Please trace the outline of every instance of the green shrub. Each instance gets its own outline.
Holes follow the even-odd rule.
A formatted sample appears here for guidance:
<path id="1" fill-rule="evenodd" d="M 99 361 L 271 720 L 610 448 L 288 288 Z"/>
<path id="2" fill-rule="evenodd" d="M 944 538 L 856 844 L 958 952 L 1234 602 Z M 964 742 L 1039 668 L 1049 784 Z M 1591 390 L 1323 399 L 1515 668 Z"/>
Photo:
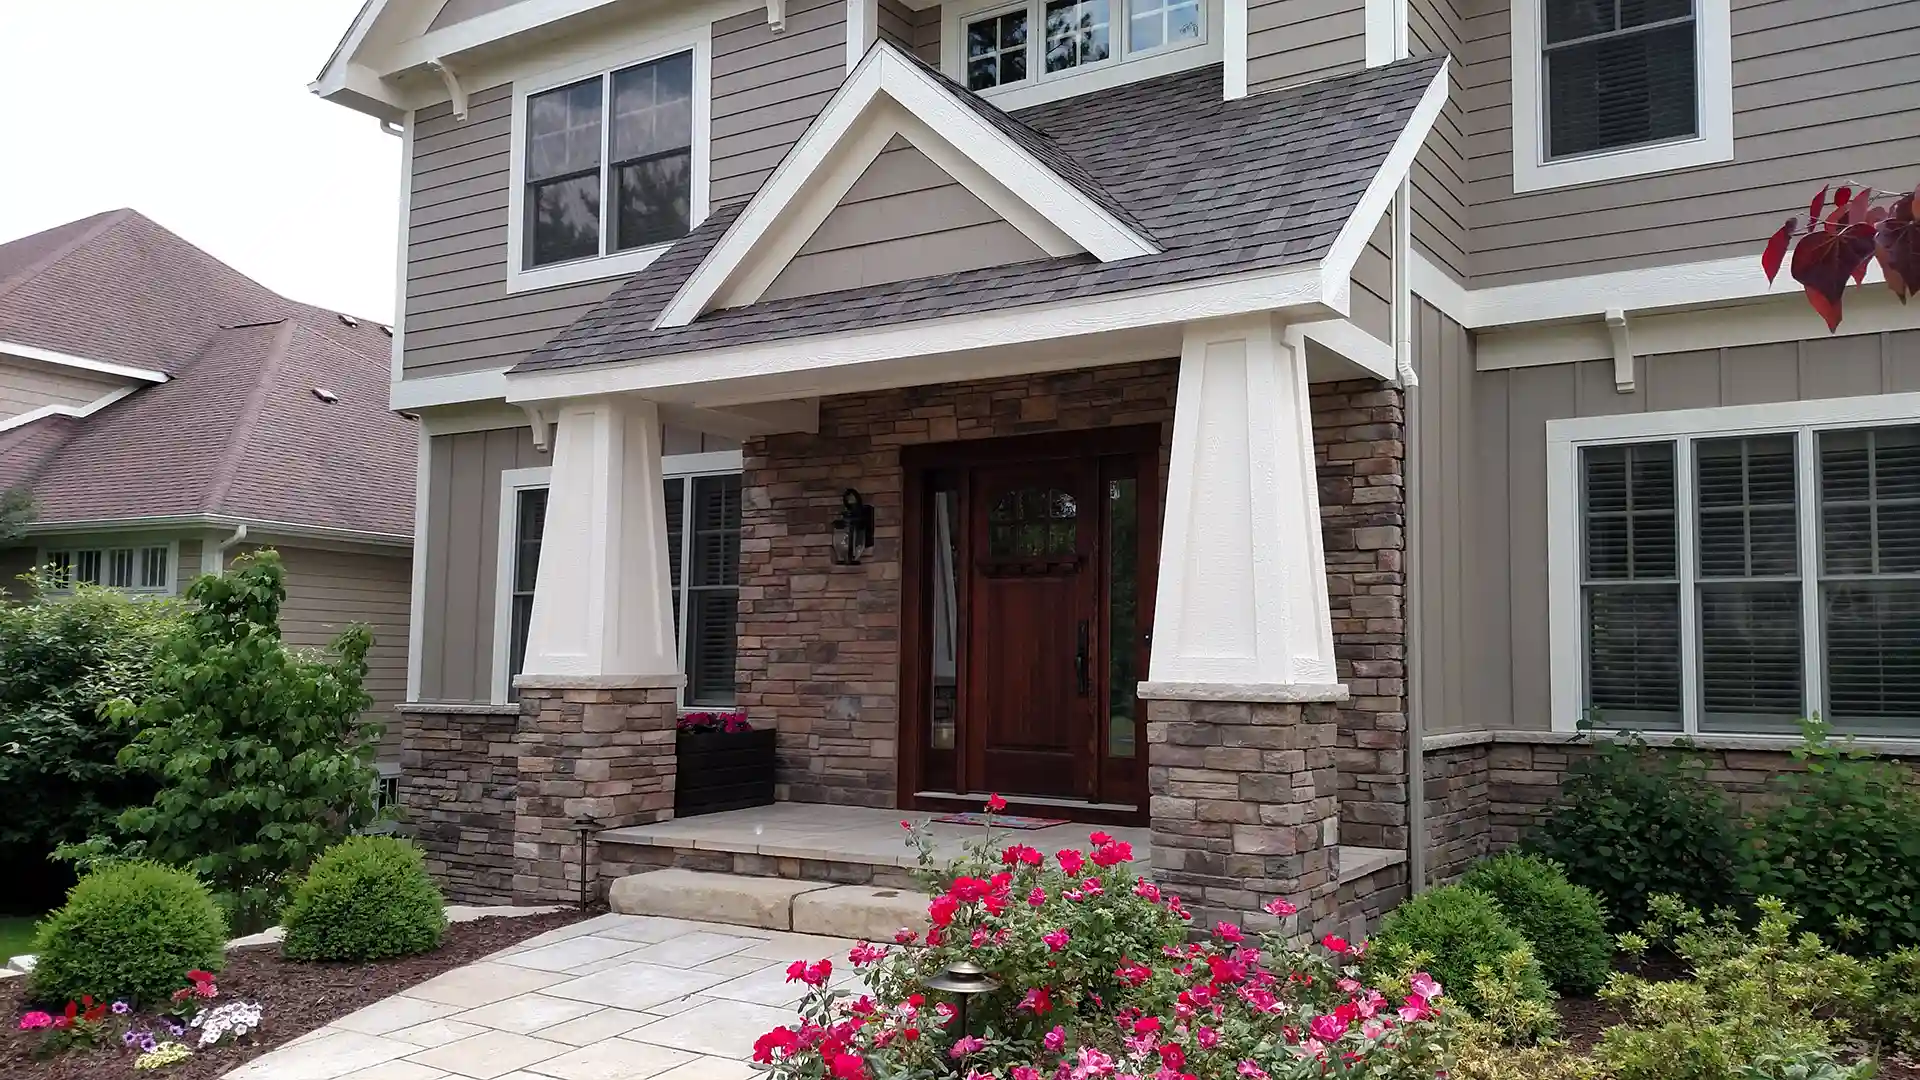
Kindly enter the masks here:
<path id="1" fill-rule="evenodd" d="M 1369 971 L 1396 975 L 1400 969 L 1424 966 L 1462 1007 L 1484 1020 L 1491 1000 L 1475 983 L 1477 978 L 1505 976 L 1512 953 L 1527 954 L 1506 980 L 1515 1001 L 1551 1002 L 1553 996 L 1524 936 L 1504 918 L 1494 900 L 1485 893 L 1457 884 L 1428 890 L 1403 903 L 1386 916 L 1369 946 Z"/>
<path id="2" fill-rule="evenodd" d="M 1559 797 L 1538 826 L 1523 839 L 1522 849 L 1559 863 L 1571 883 L 1593 890 L 1604 904 L 1613 930 L 1628 930 L 1648 918 L 1650 896 L 1674 894 L 1693 906 L 1709 910 L 1736 898 L 1742 861 L 1742 842 L 1722 792 L 1705 779 L 1706 763 L 1685 750 L 1660 751 L 1629 735 L 1621 739 L 1597 738 L 1589 755 L 1578 756 L 1569 769 Z"/>
<path id="3" fill-rule="evenodd" d="M 374 754 L 382 726 L 362 719 L 370 700 L 363 687 L 371 638 L 365 626 L 352 626 L 338 637 L 326 657 L 287 647 L 278 627 L 286 577 L 276 552 L 264 551 L 241 557 L 226 575 L 203 575 L 187 590 L 194 609 L 156 655 L 152 691 L 137 702 L 122 698 L 110 707 L 116 719 L 137 724 L 138 734 L 119 759 L 162 778 L 151 804 L 128 809 L 116 821 L 126 840 L 102 835 L 60 852 L 85 864 L 96 858 L 136 855 L 190 868 L 210 883 L 243 932 L 271 924 L 291 884 L 327 847 L 376 820 Z"/>
<path id="4" fill-rule="evenodd" d="M 1910 1055 L 1920 1054 L 1920 948 L 1906 948 L 1872 961 L 1874 985 L 1873 995 L 1855 1022 L 1860 1034 L 1884 1046 L 1890 1046 Z"/>
<path id="5" fill-rule="evenodd" d="M 1550 986 L 1563 994 L 1586 995 L 1598 989 L 1611 971 L 1612 940 L 1606 929 L 1603 906 L 1593 891 L 1570 883 L 1558 865 L 1538 856 L 1511 852 L 1477 863 L 1461 882 L 1494 898 L 1506 919 L 1528 940 Z"/>
<path id="6" fill-rule="evenodd" d="M 1842 1017 L 1857 1016 L 1874 994 L 1873 971 L 1865 962 L 1833 951 L 1815 934 L 1795 929 L 1800 918 L 1775 897 L 1758 900 L 1759 922 L 1749 931 L 1732 912 L 1722 910 L 1709 919 L 1671 895 L 1652 900 L 1653 915 L 1641 931 L 1620 936 L 1623 947 L 1639 955 L 1655 944 L 1667 947 L 1687 964 L 1691 978 L 1658 982 L 1623 974 L 1612 977 L 1600 996 L 1624 1016 L 1624 1022 L 1606 1031 L 1594 1054 L 1616 1080 L 1783 1080 L 1793 1077 L 1850 1077 L 1861 1074 L 1833 1066 L 1837 1043 L 1846 1030 Z"/>
<path id="7" fill-rule="evenodd" d="M 295 960 L 374 960 L 422 953 L 437 947 L 446 925 L 443 899 L 426 872 L 420 851 L 406 841 L 380 835 L 348 838 L 323 854 L 296 890 L 286 911 L 284 954 Z"/>
<path id="8" fill-rule="evenodd" d="M 1920 793 L 1906 767 L 1831 741 L 1825 724 L 1807 721 L 1804 744 L 1793 752 L 1806 771 L 1781 775 L 1775 782 L 1782 801 L 1753 820 L 1751 869 L 1746 883 L 1752 895 L 1776 895 L 1816 925 L 1841 929 L 1840 946 L 1861 955 L 1877 955 L 1920 943 Z"/>
<path id="9" fill-rule="evenodd" d="M 144 1003 L 159 1002 L 186 983 L 186 972 L 197 969 L 216 971 L 222 966 L 228 928 L 206 888 L 190 874 L 156 864 L 136 861 L 102 866 L 85 875 L 70 892 L 65 905 L 44 919 L 35 938 L 36 966 L 30 978 L 31 997 L 56 1006 L 85 995 Z"/>

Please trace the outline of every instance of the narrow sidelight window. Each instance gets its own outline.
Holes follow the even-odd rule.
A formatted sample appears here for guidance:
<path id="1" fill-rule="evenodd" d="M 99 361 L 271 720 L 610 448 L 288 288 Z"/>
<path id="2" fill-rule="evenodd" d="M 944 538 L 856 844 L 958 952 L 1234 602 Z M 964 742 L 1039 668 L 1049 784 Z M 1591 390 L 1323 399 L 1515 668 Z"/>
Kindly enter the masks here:
<path id="1" fill-rule="evenodd" d="M 1544 3 L 1543 47 L 1546 155 L 1548 160 L 1693 137 L 1699 134 L 1699 86 L 1696 0 L 1526 0 Z"/>
<path id="2" fill-rule="evenodd" d="M 1713 731 L 1793 731 L 1803 711 L 1801 589 L 1799 577 L 1795 437 L 1784 434 L 1698 441 L 1694 444 L 1697 566 L 1700 639 L 1700 728 Z"/>
<path id="3" fill-rule="evenodd" d="M 515 544 L 510 556 L 513 560 L 510 583 L 509 679 L 523 671 L 548 499 L 548 488 L 529 488 L 517 491 L 515 513 Z"/>

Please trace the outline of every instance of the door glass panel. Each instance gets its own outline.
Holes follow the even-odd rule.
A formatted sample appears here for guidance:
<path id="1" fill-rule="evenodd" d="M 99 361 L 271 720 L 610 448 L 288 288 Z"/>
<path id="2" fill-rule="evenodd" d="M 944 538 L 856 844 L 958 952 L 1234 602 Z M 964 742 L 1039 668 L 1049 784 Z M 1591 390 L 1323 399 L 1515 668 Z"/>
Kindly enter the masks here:
<path id="1" fill-rule="evenodd" d="M 1107 486 L 1108 577 L 1108 685 L 1109 717 L 1107 739 L 1110 758 L 1133 758 L 1137 751 L 1137 644 L 1139 636 L 1138 585 L 1138 525 L 1137 482 L 1131 478 L 1110 480 Z"/>
<path id="2" fill-rule="evenodd" d="M 930 636 L 931 660 L 931 749 L 938 751 L 955 750 L 958 712 L 958 548 L 958 493 L 949 489 L 933 493 L 931 577 L 932 583 L 930 602 L 932 623 Z"/>
<path id="3" fill-rule="evenodd" d="M 989 557 L 997 559 L 1042 558 L 1071 556 L 1076 552 L 1078 507 L 1073 494 L 1054 488 L 1031 487 L 1005 492 L 996 501 L 989 516 L 988 533 Z"/>

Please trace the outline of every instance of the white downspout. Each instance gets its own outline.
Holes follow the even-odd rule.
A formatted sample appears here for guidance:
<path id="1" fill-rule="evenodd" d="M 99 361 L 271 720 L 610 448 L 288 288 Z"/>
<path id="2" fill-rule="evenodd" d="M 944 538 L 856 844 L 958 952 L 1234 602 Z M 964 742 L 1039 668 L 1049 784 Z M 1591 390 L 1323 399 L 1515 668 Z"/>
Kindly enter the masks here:
<path id="1" fill-rule="evenodd" d="M 236 526 L 232 534 L 215 545 L 213 549 L 214 554 L 211 560 L 203 560 L 203 569 L 210 561 L 211 567 L 207 572 L 218 574 L 224 572 L 226 561 L 226 554 L 230 549 L 246 540 L 248 536 L 248 525 L 243 523 Z"/>

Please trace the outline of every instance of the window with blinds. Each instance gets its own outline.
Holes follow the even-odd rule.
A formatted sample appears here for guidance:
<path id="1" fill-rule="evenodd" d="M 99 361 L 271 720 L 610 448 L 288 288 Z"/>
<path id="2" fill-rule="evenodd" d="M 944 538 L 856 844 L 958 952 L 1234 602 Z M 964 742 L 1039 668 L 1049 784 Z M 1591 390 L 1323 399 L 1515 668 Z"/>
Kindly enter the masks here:
<path id="1" fill-rule="evenodd" d="M 1920 425 L 1840 430 L 1801 429 L 1727 437 L 1679 437 L 1668 442 L 1582 446 L 1579 461 L 1584 710 L 1601 727 L 1713 733 L 1794 734 L 1802 717 L 1818 713 L 1844 733 L 1913 735 L 1920 727 Z"/>
<path id="2" fill-rule="evenodd" d="M 1699 96 L 1696 0 L 1539 0 L 1544 4 L 1542 47 L 1547 160 L 1693 137 L 1699 134 Z"/>
<path id="3" fill-rule="evenodd" d="M 1820 611 L 1826 679 L 1823 715 L 1841 727 L 1866 732 L 1911 734 L 1920 710 L 1920 428 L 1900 427 L 1819 433 L 1819 485 L 1821 550 Z"/>
<path id="4" fill-rule="evenodd" d="M 1680 589 L 1676 566 L 1674 447 L 1670 443 L 1587 448 L 1582 455 L 1584 559 L 1583 598 L 1587 615 L 1586 676 L 1589 710 L 1596 724 L 1643 729 L 1679 729 L 1682 716 L 1680 657 Z"/>
<path id="5" fill-rule="evenodd" d="M 547 488 L 527 488 L 516 492 L 515 519 L 515 541 L 510 578 L 509 623 L 509 679 L 522 673 L 527 644 L 548 496 Z"/>
<path id="6" fill-rule="evenodd" d="M 683 668 L 687 678 L 683 701 L 689 705 L 729 705 L 735 702 L 736 609 L 738 600 L 741 517 L 741 490 L 739 474 L 668 478 L 665 493 L 669 546 L 669 567 Z"/>

